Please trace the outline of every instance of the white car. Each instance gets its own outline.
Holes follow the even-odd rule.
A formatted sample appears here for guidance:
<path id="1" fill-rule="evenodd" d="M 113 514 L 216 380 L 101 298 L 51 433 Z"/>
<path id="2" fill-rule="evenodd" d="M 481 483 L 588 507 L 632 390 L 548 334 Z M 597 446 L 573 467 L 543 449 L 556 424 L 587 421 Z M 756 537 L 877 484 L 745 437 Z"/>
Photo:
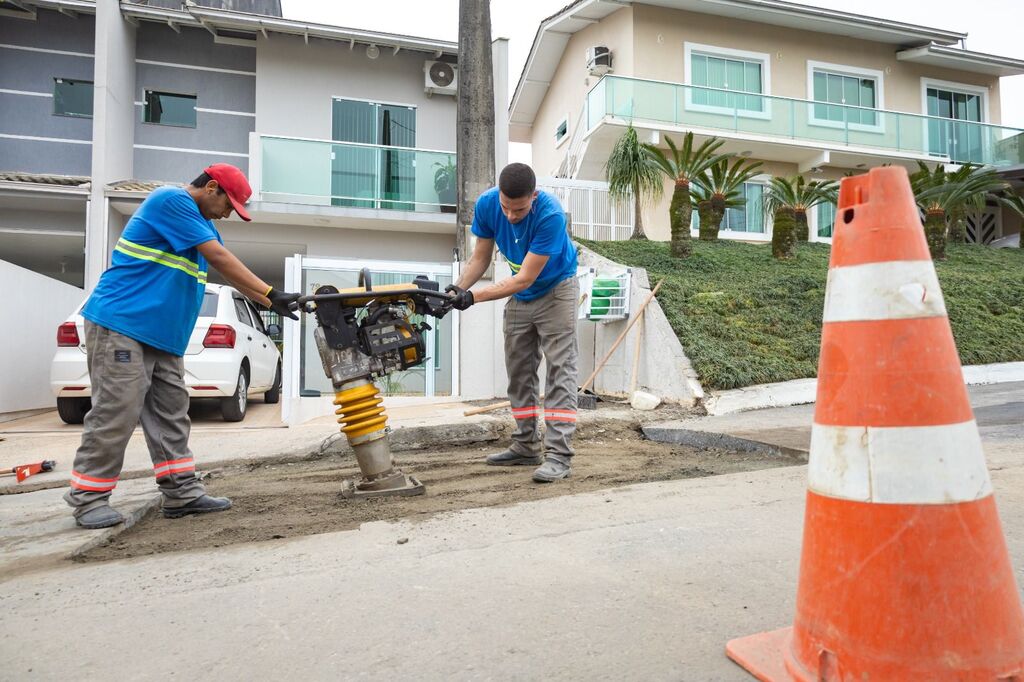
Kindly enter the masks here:
<path id="1" fill-rule="evenodd" d="M 185 382 L 191 398 L 219 398 L 223 417 L 227 421 L 241 421 L 245 417 L 249 396 L 263 394 L 265 403 L 276 403 L 280 400 L 281 380 L 281 356 L 271 336 L 279 336 L 280 330 L 276 324 L 266 328 L 254 306 L 236 290 L 228 286 L 208 284 L 196 325 L 191 335 L 184 358 Z M 57 330 L 57 349 L 51 367 L 51 388 L 57 400 L 58 413 L 63 421 L 70 424 L 80 424 L 91 407 L 91 385 L 87 367 L 84 324 L 79 308 Z"/>

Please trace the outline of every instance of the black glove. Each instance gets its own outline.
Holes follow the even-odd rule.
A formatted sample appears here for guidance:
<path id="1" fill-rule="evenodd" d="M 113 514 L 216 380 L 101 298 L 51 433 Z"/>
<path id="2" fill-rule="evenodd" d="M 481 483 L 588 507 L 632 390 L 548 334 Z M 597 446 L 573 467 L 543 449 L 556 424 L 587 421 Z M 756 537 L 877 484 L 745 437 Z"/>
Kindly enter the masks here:
<path id="1" fill-rule="evenodd" d="M 278 313 L 283 317 L 288 317 L 295 320 L 300 318 L 291 311 L 298 309 L 297 300 L 302 294 L 282 292 L 271 287 L 266 296 L 270 301 L 270 309 Z"/>
<path id="2" fill-rule="evenodd" d="M 445 292 L 455 294 L 449 304 L 453 308 L 463 311 L 467 309 L 474 304 L 475 300 L 471 291 L 462 288 L 455 285 L 449 285 L 445 288 Z"/>

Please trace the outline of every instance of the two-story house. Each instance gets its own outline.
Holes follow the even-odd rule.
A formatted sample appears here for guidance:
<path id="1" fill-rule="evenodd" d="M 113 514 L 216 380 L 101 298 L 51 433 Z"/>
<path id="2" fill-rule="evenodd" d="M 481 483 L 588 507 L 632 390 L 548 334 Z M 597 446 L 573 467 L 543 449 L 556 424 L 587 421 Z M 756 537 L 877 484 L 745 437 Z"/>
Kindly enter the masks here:
<path id="1" fill-rule="evenodd" d="M 152 189 L 164 183 L 188 183 L 213 161 L 230 162 L 248 173 L 254 192 L 249 208 L 251 224 L 234 218 L 217 224 L 227 246 L 265 280 L 283 289 L 310 292 L 318 285 L 356 286 L 359 268 L 371 267 L 377 283 L 407 281 L 419 273 L 450 284 L 455 264 L 455 204 L 457 45 L 450 42 L 283 19 L 277 0 L 255 0 L 266 14 L 231 11 L 201 3 L 70 0 L 26 0 L 0 8 L 0 213 L 0 258 L 88 290 L 99 278 L 128 219 Z M 495 395 L 499 371 L 473 372 L 460 384 L 459 349 L 494 345 L 492 310 L 466 313 L 481 316 L 482 324 L 460 324 L 457 313 L 432 326 L 429 363 L 392 378 L 390 389 L 403 395 Z M 306 315 L 300 324 L 286 323 L 283 354 L 284 412 L 293 422 L 323 410 L 324 399 L 304 400 L 332 392 L 311 338 L 315 319 Z M 495 42 L 495 73 L 507 71 L 505 42 Z M 496 86 L 496 99 L 504 106 L 507 91 Z M 39 342 L 52 346 L 52 330 Z M 499 149 L 508 147 L 499 129 Z"/>
<path id="2" fill-rule="evenodd" d="M 745 186 L 746 207 L 727 210 L 722 237 L 754 240 L 771 238 L 760 200 L 767 177 L 798 175 L 832 179 L 883 163 L 906 165 L 973 162 L 1006 170 L 1008 178 L 1024 164 L 1024 131 L 1000 125 L 999 77 L 1024 73 L 1024 61 L 960 49 L 966 34 L 775 0 L 577 0 L 541 23 L 510 105 L 510 139 L 530 143 L 537 173 L 586 181 L 604 180 L 604 165 L 611 147 L 631 121 L 645 141 L 666 149 L 665 137 L 678 141 L 692 130 L 698 143 L 712 136 L 725 140 L 722 150 L 763 162 L 764 176 Z M 992 208 L 971 219 L 970 238 L 984 243 L 1021 230 L 1017 216 Z M 668 190 L 663 201 L 645 212 L 645 224 L 652 239 L 668 239 Z M 829 240 L 835 207 L 824 205 L 811 216 L 812 235 Z"/>

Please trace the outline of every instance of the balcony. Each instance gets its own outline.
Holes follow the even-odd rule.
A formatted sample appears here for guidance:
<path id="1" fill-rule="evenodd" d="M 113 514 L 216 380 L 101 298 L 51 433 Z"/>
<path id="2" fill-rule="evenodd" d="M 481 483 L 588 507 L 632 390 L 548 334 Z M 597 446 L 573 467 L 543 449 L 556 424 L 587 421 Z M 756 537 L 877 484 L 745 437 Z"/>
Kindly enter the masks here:
<path id="1" fill-rule="evenodd" d="M 262 203 L 293 204 L 423 214 L 455 213 L 455 152 L 272 136 L 258 134 L 259 195 Z M 450 174 L 450 191 L 438 191 L 435 180 Z"/>
<path id="2" fill-rule="evenodd" d="M 596 176 L 603 159 L 598 158 L 618 136 L 617 130 L 602 131 L 605 122 L 622 125 L 631 120 L 636 126 L 669 133 L 692 130 L 699 135 L 717 135 L 727 140 L 726 150 L 749 149 L 755 158 L 795 162 L 809 168 L 824 152 L 829 165 L 847 167 L 891 161 L 907 163 L 915 161 L 984 164 L 1000 168 L 1024 163 L 1024 130 L 942 118 L 671 83 L 605 75 L 588 93 L 584 124 L 591 141 L 576 164 L 578 177 Z"/>

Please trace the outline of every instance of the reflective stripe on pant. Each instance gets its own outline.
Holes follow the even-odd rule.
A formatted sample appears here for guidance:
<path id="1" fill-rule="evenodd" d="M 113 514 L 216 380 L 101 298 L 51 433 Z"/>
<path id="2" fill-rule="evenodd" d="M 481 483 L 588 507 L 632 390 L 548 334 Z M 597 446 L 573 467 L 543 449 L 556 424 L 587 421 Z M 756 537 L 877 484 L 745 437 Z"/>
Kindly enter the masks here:
<path id="1" fill-rule="evenodd" d="M 505 357 L 509 382 L 508 393 L 516 423 L 511 448 L 515 452 L 526 455 L 538 454 L 540 447 L 539 419 L 543 414 L 546 424 L 543 446 L 544 454 L 568 465 L 574 453 L 571 444 L 576 422 L 578 379 L 578 344 L 576 326 L 579 286 L 577 278 L 572 277 L 560 283 L 543 297 L 531 301 L 507 300 L 504 311 Z M 542 353 L 546 361 L 546 379 L 544 407 L 539 406 L 539 370 Z"/>
<path id="2" fill-rule="evenodd" d="M 196 478 L 193 456 L 188 446 L 190 423 L 188 415 L 189 398 L 183 379 L 183 359 L 141 343 L 87 320 L 85 326 L 87 357 L 92 389 L 92 407 L 85 419 L 82 440 L 74 461 L 70 488 L 63 498 L 74 508 L 76 516 L 106 503 L 117 483 L 123 464 L 125 449 L 135 427 L 141 423 L 154 467 L 154 473 L 166 507 L 181 506 L 205 494 L 204 488 Z"/>

